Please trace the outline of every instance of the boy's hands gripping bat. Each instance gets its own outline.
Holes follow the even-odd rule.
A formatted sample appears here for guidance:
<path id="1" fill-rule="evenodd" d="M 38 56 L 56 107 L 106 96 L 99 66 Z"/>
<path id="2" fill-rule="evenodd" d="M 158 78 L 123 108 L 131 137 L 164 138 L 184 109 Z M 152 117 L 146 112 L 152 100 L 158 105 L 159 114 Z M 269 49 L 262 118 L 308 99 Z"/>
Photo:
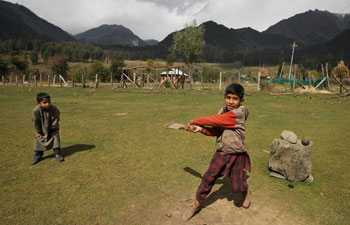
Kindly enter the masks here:
<path id="1" fill-rule="evenodd" d="M 202 128 L 202 127 L 194 125 L 184 125 L 182 124 L 170 122 L 165 125 L 165 128 L 169 129 L 173 129 L 178 130 L 183 129 L 187 131 L 189 131 L 194 133 L 201 132 Z"/>

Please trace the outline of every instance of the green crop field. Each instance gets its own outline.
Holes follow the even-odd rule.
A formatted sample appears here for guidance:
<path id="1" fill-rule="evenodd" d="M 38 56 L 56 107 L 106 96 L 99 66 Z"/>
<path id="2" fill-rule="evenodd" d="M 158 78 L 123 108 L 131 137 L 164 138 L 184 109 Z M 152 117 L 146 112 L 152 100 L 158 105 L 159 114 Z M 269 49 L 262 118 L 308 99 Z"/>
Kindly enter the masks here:
<path id="1" fill-rule="evenodd" d="M 10 87 L 0 87 L 0 167 L 0 212 L 1 224 L 177 224 L 170 221 L 182 215 L 175 214 L 164 216 L 166 212 L 179 205 L 185 207 L 184 200 L 193 198 L 200 179 L 187 172 L 188 168 L 201 174 L 204 173 L 214 152 L 214 138 L 182 131 L 168 130 L 163 128 L 168 121 L 184 123 L 195 117 L 215 114 L 224 103 L 223 91 L 214 90 L 126 89 L 102 87 L 96 90 L 89 88 L 56 88 Z M 247 87 L 247 94 L 245 104 L 251 112 L 247 122 L 246 144 L 252 161 L 252 171 L 248 180 L 252 191 L 252 207 L 240 214 L 241 219 L 257 216 L 272 205 L 277 208 L 284 208 L 283 214 L 297 219 L 300 224 L 347 224 L 350 220 L 350 174 L 348 173 L 350 156 L 350 97 L 338 98 L 328 98 L 333 95 L 312 94 L 304 95 L 271 96 L 268 92 L 256 92 L 253 87 Z M 272 141 L 284 130 L 295 131 L 299 139 L 307 138 L 314 142 L 312 156 L 312 174 L 315 179 L 313 183 L 291 183 L 287 181 L 269 177 L 268 164 L 269 155 L 262 150 L 269 150 Z M 56 162 L 51 151 L 46 151 L 44 160 L 34 166 L 30 165 L 33 155 L 34 128 L 31 119 L 31 111 L 36 105 L 35 95 L 39 92 L 51 93 L 52 101 L 61 110 L 61 145 L 66 161 L 62 163 Z M 197 225 L 196 220 L 207 213 L 203 210 L 188 223 Z M 213 191 L 218 191 L 222 185 L 221 181 Z M 254 204 L 265 206 L 258 209 L 254 209 Z M 268 205 L 260 202 L 269 199 Z M 180 208 L 180 214 L 186 208 Z"/>

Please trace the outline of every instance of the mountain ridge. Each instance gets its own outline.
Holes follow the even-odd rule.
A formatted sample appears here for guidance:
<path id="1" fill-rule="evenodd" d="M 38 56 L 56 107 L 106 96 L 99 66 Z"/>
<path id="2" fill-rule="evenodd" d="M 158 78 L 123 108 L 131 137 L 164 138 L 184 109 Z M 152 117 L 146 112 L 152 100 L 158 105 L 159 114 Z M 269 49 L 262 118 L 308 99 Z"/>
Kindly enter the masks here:
<path id="1" fill-rule="evenodd" d="M 101 45 L 105 46 L 112 45 L 119 45 L 140 46 L 144 46 L 149 45 L 136 35 L 129 29 L 121 25 L 113 24 L 111 25 L 107 24 L 103 24 L 103 25 L 93 28 L 81 33 L 74 35 L 77 40 L 87 43 L 92 43 Z"/>
<path id="2" fill-rule="evenodd" d="M 317 54 L 321 54 L 318 49 L 322 49 L 322 54 L 327 51 L 336 54 L 332 49 L 337 49 L 341 51 L 348 48 L 348 31 L 343 34 L 345 30 L 350 29 L 350 14 L 335 14 L 327 11 L 313 10 L 309 10 L 279 22 L 262 32 L 257 31 L 250 27 L 238 28 L 240 29 L 229 28 L 222 24 L 219 24 L 213 21 L 207 21 L 201 24 L 205 29 L 204 36 L 204 40 L 206 44 L 203 50 L 203 60 L 210 62 L 220 62 L 247 61 L 254 63 L 261 63 L 264 57 L 274 63 L 282 51 L 289 54 L 291 44 L 296 41 L 298 45 L 298 51 L 302 50 L 307 54 L 312 55 L 312 50 Z M 161 58 L 165 59 L 169 53 L 169 49 L 173 41 L 173 35 L 178 31 L 170 33 L 162 41 L 150 40 L 143 40 L 136 35 L 128 28 L 121 25 L 111 24 L 113 25 L 104 24 L 76 35 L 72 36 L 60 28 L 35 15 L 34 13 L 24 6 L 3 1 L 0 0 L 0 40 L 18 39 L 50 41 L 78 41 L 96 44 L 101 46 L 105 49 L 114 49 L 133 59 Z M 347 53 L 342 54 L 347 56 Z"/>
<path id="3" fill-rule="evenodd" d="M 0 1 L 0 39 L 20 38 L 29 39 L 35 39 L 47 41 L 75 41 L 75 39 L 68 33 L 57 26 L 46 21 L 35 14 L 29 9 L 24 6 L 4 1 Z"/>
<path id="4" fill-rule="evenodd" d="M 287 19 L 284 19 L 275 24 L 271 26 L 266 30 L 262 33 L 278 34 L 287 37 L 291 38 L 302 44 L 306 46 L 321 44 L 325 43 L 333 38 L 339 34 L 346 29 L 350 29 L 350 14 L 337 14 L 326 11 L 314 10 L 315 11 L 310 10 L 305 12 L 297 14 Z"/>

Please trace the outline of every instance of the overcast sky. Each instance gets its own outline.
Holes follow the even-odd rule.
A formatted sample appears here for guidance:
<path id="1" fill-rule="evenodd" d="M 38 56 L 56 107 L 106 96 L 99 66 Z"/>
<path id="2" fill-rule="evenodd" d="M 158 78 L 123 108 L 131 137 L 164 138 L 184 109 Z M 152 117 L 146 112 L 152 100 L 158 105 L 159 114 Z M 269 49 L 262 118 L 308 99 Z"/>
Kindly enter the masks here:
<path id="1" fill-rule="evenodd" d="M 315 9 L 324 10 L 336 13 L 350 13 L 350 0 L 8 0 L 8 1 L 24 5 L 40 17 L 72 34 L 76 34 L 104 24 L 116 24 L 125 26 L 142 39 L 151 39 L 162 40 L 170 33 L 184 28 L 185 24 L 190 22 L 196 19 L 197 24 L 212 20 L 229 28 L 234 28 L 251 27 L 256 30 L 263 31 L 283 19 L 286 19 L 296 14 Z"/>

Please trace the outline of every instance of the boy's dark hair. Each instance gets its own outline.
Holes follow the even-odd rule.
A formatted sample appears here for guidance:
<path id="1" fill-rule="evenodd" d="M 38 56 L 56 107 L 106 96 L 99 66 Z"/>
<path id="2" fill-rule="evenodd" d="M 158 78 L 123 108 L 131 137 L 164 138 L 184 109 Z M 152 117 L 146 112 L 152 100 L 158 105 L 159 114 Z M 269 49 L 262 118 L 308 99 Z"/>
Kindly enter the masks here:
<path id="1" fill-rule="evenodd" d="M 241 99 L 243 99 L 245 90 L 244 91 L 244 87 L 242 85 L 235 83 L 233 83 L 226 87 L 225 93 L 225 97 L 228 94 L 232 94 L 236 95 Z"/>
<path id="2" fill-rule="evenodd" d="M 46 98 L 50 99 L 50 95 L 46 93 L 38 93 L 37 96 L 37 102 L 39 103 L 40 102 L 45 98 Z"/>

